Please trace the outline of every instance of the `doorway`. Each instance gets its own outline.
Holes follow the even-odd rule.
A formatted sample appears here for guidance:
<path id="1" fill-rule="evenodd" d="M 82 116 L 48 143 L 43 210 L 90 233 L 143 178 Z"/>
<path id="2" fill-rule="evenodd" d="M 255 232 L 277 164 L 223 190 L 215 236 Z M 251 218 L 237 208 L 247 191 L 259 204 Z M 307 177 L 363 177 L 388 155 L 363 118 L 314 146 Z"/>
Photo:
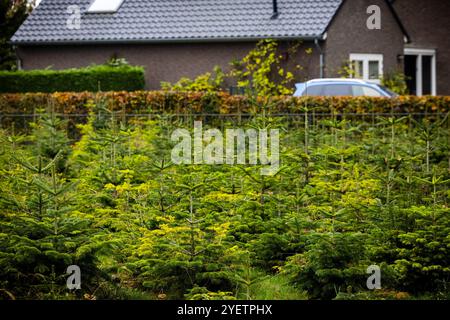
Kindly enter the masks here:
<path id="1" fill-rule="evenodd" d="M 428 95 L 436 95 L 436 54 L 435 50 L 419 49 L 405 49 L 404 71 L 407 79 L 406 81 L 410 94 L 419 96 Z"/>

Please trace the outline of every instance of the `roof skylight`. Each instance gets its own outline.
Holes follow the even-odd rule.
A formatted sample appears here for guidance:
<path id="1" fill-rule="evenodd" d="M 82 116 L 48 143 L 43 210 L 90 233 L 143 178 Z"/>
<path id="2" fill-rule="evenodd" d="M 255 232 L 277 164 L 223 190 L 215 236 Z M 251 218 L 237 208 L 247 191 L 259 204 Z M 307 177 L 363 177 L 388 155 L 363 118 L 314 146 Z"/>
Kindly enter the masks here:
<path id="1" fill-rule="evenodd" d="M 91 4 L 87 11 L 89 13 L 113 13 L 117 12 L 117 11 L 123 2 L 125 0 L 94 0 Z"/>

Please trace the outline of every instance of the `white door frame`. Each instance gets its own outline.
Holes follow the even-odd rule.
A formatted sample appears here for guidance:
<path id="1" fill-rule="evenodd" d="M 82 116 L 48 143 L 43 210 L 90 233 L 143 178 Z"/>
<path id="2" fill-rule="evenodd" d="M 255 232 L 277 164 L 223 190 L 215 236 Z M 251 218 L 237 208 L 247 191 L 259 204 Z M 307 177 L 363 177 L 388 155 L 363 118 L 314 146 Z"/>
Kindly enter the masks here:
<path id="1" fill-rule="evenodd" d="M 423 96 L 422 79 L 422 56 L 431 56 L 431 95 L 437 95 L 436 68 L 436 49 L 423 49 L 409 48 L 405 48 L 404 53 L 406 55 L 412 55 L 417 56 L 416 63 L 416 90 L 417 96 Z"/>

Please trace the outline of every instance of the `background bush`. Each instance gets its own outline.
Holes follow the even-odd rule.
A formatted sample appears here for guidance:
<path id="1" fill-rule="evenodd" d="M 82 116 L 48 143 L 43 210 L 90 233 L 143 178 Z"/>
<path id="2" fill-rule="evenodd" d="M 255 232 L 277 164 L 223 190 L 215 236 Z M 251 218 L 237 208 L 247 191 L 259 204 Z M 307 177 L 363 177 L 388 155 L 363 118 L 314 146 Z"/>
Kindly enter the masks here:
<path id="1" fill-rule="evenodd" d="M 85 123 L 91 106 L 100 101 L 113 111 L 121 111 L 122 116 L 130 118 L 134 115 L 153 114 L 161 114 L 181 116 L 193 114 L 199 116 L 203 114 L 233 115 L 243 115 L 263 111 L 255 107 L 255 99 L 243 96 L 234 96 L 224 92 L 212 92 L 208 93 L 163 91 L 138 91 L 130 92 L 121 91 L 117 92 L 103 92 L 99 93 L 83 92 L 77 93 L 73 92 L 10 94 L 0 94 L 0 126 L 4 128 L 28 129 L 29 120 L 33 119 L 38 110 L 43 108 L 61 115 L 68 121 L 68 130 L 71 137 L 78 136 L 77 124 Z M 367 120 L 381 114 L 425 114 L 448 113 L 450 104 L 450 97 L 443 96 L 431 97 L 402 96 L 395 99 L 364 97 L 302 97 L 280 96 L 271 99 L 271 103 L 265 107 L 265 112 L 272 115 L 281 114 L 296 114 L 303 115 L 307 108 L 310 115 L 350 114 L 367 115 Z"/>
<path id="2" fill-rule="evenodd" d="M 145 85 L 144 68 L 124 65 L 115 67 L 106 65 L 100 65 L 83 68 L 63 70 L 58 71 L 54 70 L 43 70 L 21 71 L 10 72 L 6 71 L 0 71 L 0 92 L 7 93 L 40 92 L 64 92 L 71 91 L 76 92 L 89 91 L 91 92 L 121 90 L 131 91 L 144 89 Z"/>
<path id="3" fill-rule="evenodd" d="M 0 94 L 0 111 L 3 115 L 10 114 L 34 114 L 35 110 L 44 107 L 51 106 L 55 112 L 68 115 L 73 114 L 88 114 L 87 106 L 93 101 L 104 100 L 112 110 L 130 113 L 181 113 L 186 114 L 207 113 L 228 114 L 251 113 L 255 111 L 253 98 L 242 96 L 233 96 L 224 92 L 202 93 L 192 92 L 156 91 L 137 91 L 131 92 L 118 91 L 97 93 L 83 92 L 62 92 L 52 93 Z M 384 113 L 445 113 L 449 111 L 450 97 L 446 96 L 427 96 L 423 97 L 409 96 L 402 96 L 395 99 L 364 97 L 301 97 L 279 96 L 270 99 L 272 103 L 265 110 L 271 113 L 303 113 L 307 105 L 309 111 L 328 114 L 333 113 L 355 113 L 359 114 Z"/>

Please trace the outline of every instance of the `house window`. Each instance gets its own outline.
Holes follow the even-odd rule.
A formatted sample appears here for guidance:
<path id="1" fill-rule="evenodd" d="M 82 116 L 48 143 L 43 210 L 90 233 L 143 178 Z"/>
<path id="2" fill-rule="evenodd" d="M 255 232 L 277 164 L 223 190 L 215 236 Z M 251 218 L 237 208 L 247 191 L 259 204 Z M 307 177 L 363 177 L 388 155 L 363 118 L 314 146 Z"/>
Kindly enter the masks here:
<path id="1" fill-rule="evenodd" d="M 363 61 L 361 60 L 356 60 L 352 61 L 352 69 L 354 73 L 354 77 L 357 78 L 362 79 L 363 77 Z"/>
<path id="2" fill-rule="evenodd" d="M 350 54 L 350 59 L 351 67 L 353 71 L 353 77 L 376 83 L 380 83 L 380 79 L 382 78 L 383 74 L 383 55 L 379 54 Z"/>
<path id="3" fill-rule="evenodd" d="M 117 12 L 117 11 L 123 2 L 125 0 L 94 0 L 91 4 L 87 11 L 89 13 L 113 13 Z"/>

